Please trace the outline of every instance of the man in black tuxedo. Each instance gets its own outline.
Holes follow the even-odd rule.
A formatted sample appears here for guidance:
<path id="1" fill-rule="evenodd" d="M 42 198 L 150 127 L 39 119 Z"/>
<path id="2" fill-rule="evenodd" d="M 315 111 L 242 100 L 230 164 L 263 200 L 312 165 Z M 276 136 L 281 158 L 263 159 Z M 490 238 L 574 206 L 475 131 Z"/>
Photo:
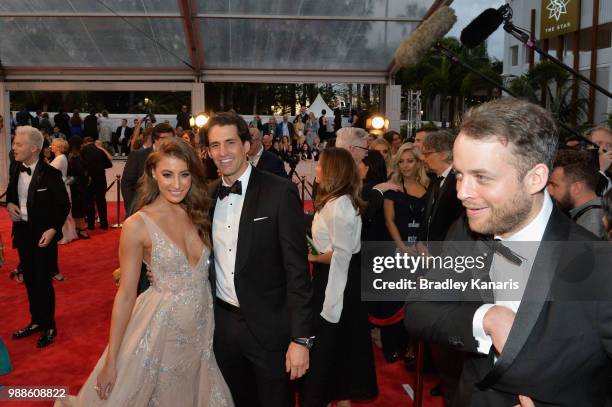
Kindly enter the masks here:
<path id="1" fill-rule="evenodd" d="M 452 151 L 454 139 L 453 135 L 446 131 L 429 132 L 424 139 L 421 153 L 428 168 L 436 177 L 432 179 L 428 188 L 426 209 L 419 229 L 418 240 L 422 242 L 444 240 L 450 227 L 461 215 L 463 208 L 456 195 L 456 182 L 455 175 L 452 171 L 452 164 L 453 160 Z"/>
<path id="2" fill-rule="evenodd" d="M 287 177 L 287 175 L 283 161 L 276 155 L 264 149 L 261 133 L 257 128 L 251 127 L 249 128 L 250 140 L 250 148 L 248 154 L 249 162 L 259 170 L 266 171 L 281 177 Z"/>
<path id="3" fill-rule="evenodd" d="M 114 133 L 112 137 L 112 143 L 113 149 L 115 154 L 128 154 L 128 142 L 133 134 L 133 129 L 127 126 L 127 119 L 122 119 L 121 124 Z"/>
<path id="4" fill-rule="evenodd" d="M 457 222 L 448 237 L 443 255 L 462 256 L 471 252 L 458 242 L 467 242 L 477 252 L 489 254 L 483 268 L 471 267 L 461 273 L 433 269 L 425 276 L 431 280 L 450 275 L 457 279 L 468 281 L 478 279 L 502 284 L 504 274 L 527 282 L 509 298 L 503 298 L 508 292 L 483 288 L 466 294 L 460 290 L 450 293 L 414 292 L 406 308 L 405 324 L 411 335 L 438 343 L 447 344 L 467 355 L 459 388 L 451 405 L 459 407 L 472 406 L 603 406 L 610 373 L 612 350 L 612 312 L 609 246 L 595 256 L 591 245 L 597 238 L 572 222 L 554 206 L 546 188 L 558 142 L 558 135 L 554 119 L 549 112 L 539 106 L 513 98 L 503 98 L 476 107 L 464 115 L 462 127 L 454 145 L 454 164 L 457 180 L 457 195 L 466 209 L 466 221 Z M 572 301 L 562 295 L 570 292 L 589 293 L 590 297 Z M 515 242 L 532 242 L 526 246 Z M 570 246 L 558 242 L 572 242 Z"/>
<path id="5" fill-rule="evenodd" d="M 139 178 L 144 174 L 144 169 L 147 157 L 155 150 L 156 142 L 167 137 L 172 137 L 176 135 L 173 127 L 165 123 L 160 123 L 153 128 L 152 135 L 153 146 L 132 151 L 128 157 L 123 173 L 121 181 L 121 189 L 127 218 L 133 213 L 133 205 L 135 204 L 137 187 Z"/>
<path id="6" fill-rule="evenodd" d="M 83 145 L 81 149 L 81 156 L 85 164 L 90 181 L 86 191 L 86 198 L 87 204 L 86 215 L 89 230 L 95 230 L 96 207 L 98 215 L 101 229 L 108 229 L 108 224 L 106 194 L 107 185 L 106 178 L 106 169 L 112 168 L 112 162 L 109 158 L 106 153 L 96 146 L 92 137 L 85 137 Z"/>
<path id="7" fill-rule="evenodd" d="M 18 251 L 30 307 L 31 321 L 27 326 L 13 334 L 14 339 L 25 338 L 37 332 L 43 332 L 36 345 L 41 348 L 53 343 L 57 331 L 54 318 L 55 304 L 55 295 L 52 283 L 50 270 L 57 267 L 57 243 L 62 237 L 62 228 L 70 209 L 69 199 L 60 171 L 52 167 L 39 158 L 44 136 L 38 130 L 30 126 L 22 126 L 17 128 L 13 144 L 14 159 L 20 164 L 15 166 L 11 174 L 7 194 L 7 209 L 13 223 L 13 245 Z"/>
<path id="8" fill-rule="evenodd" d="M 218 364 L 231 391 L 236 407 L 281 407 L 290 403 L 291 395 L 287 388 L 289 378 L 296 379 L 307 373 L 309 359 L 309 350 L 312 345 L 312 293 L 308 264 L 303 211 L 296 188 L 290 181 L 253 167 L 247 162 L 246 155 L 250 148 L 249 131 L 246 122 L 235 113 L 220 113 L 211 118 L 201 133 L 204 144 L 223 176 L 211 185 L 214 203 L 212 217 L 212 236 L 214 251 L 214 271 L 210 273 L 215 297 L 215 322 L 214 349 Z"/>

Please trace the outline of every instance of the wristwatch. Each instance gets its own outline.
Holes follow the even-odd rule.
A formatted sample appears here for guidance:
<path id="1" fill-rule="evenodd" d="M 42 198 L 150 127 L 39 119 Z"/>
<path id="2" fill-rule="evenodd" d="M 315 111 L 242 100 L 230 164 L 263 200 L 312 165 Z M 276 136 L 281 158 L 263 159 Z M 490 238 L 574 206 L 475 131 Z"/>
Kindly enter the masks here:
<path id="1" fill-rule="evenodd" d="M 314 336 L 312 337 L 308 337 L 292 338 L 292 342 L 296 343 L 305 347 L 310 350 L 314 344 Z"/>

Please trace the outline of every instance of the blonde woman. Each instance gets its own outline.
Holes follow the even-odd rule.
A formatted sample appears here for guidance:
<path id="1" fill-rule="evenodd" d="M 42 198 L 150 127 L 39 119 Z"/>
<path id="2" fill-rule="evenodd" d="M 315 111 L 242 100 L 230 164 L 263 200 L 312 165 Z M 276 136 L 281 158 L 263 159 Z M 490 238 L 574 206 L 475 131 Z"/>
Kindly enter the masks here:
<path id="1" fill-rule="evenodd" d="M 406 251 L 409 245 L 415 242 L 417 234 L 426 204 L 425 194 L 429 183 L 421 153 L 416 149 L 413 143 L 405 143 L 399 147 L 397 154 L 392 158 L 392 170 L 391 181 L 402 188 L 400 192 L 394 191 L 385 192 L 384 208 L 385 222 L 391 238 L 400 251 Z"/>
<path id="2" fill-rule="evenodd" d="M 69 198 L 71 197 L 68 176 L 67 178 L 68 166 L 68 161 L 66 154 L 69 150 L 69 144 L 65 139 L 57 138 L 51 142 L 51 151 L 56 156 L 50 164 L 50 165 L 61 171 L 63 180 L 66 185 L 66 187 Z M 69 213 L 62 229 L 63 238 L 57 244 L 66 244 L 78 238 L 75 223 L 72 217 L 71 213 Z"/>

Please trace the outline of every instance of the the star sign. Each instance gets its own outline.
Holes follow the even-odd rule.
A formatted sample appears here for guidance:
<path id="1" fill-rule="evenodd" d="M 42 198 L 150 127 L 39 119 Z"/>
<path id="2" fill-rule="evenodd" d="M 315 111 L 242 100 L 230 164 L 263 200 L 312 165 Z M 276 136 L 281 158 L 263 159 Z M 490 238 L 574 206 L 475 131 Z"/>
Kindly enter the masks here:
<path id="1" fill-rule="evenodd" d="M 551 0 L 546 8 L 549 12 L 549 19 L 555 18 L 558 22 L 562 14 L 567 14 L 567 5 L 570 0 Z"/>

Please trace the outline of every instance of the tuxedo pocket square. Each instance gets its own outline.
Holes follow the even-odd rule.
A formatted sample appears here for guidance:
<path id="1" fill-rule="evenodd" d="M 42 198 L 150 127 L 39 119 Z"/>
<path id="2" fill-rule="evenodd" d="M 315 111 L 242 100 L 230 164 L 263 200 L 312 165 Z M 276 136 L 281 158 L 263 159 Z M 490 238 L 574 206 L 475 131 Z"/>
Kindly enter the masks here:
<path id="1" fill-rule="evenodd" d="M 268 217 L 261 217 L 259 218 L 254 218 L 254 220 L 252 221 L 256 222 L 270 218 Z"/>
<path id="2" fill-rule="evenodd" d="M 41 189 L 37 189 L 36 192 L 42 192 L 47 191 L 47 188 L 43 188 Z"/>

